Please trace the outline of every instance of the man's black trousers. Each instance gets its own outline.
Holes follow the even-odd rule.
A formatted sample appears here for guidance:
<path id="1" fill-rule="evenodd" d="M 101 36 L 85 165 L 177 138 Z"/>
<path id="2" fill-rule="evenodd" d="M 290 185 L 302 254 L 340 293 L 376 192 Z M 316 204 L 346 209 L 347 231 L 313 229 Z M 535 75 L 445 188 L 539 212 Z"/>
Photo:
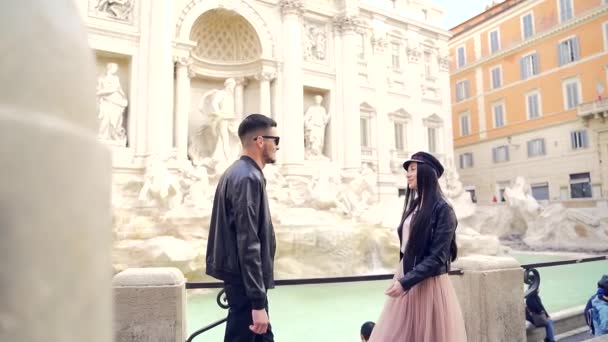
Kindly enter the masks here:
<path id="1" fill-rule="evenodd" d="M 225 283 L 224 287 L 229 307 L 224 342 L 274 342 L 274 337 L 270 326 L 265 334 L 259 335 L 252 332 L 249 328 L 252 323 L 252 305 L 246 294 L 243 284 L 233 283 Z M 266 302 L 265 308 L 268 314 L 268 302 Z"/>

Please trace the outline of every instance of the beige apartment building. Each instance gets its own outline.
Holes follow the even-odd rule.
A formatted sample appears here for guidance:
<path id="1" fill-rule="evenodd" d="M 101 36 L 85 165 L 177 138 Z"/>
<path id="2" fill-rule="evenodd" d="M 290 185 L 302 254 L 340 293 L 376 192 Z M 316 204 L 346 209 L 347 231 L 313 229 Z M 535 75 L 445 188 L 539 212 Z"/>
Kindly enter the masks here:
<path id="1" fill-rule="evenodd" d="M 571 200 L 608 198 L 608 99 L 608 0 L 507 0 L 492 5 L 482 13 L 453 28 L 449 47 L 451 59 L 450 72 L 452 95 L 452 117 L 456 165 L 466 188 L 479 203 L 502 201 L 504 188 L 512 183 L 517 176 L 523 176 L 531 186 L 533 196 L 539 200 Z"/>

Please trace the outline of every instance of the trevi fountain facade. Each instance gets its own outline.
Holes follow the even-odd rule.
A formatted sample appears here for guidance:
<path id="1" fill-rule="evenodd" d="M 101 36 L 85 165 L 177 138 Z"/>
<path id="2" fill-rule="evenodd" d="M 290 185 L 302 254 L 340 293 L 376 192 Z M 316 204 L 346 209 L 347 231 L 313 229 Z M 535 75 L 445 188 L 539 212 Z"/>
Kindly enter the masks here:
<path id="1" fill-rule="evenodd" d="M 426 1 L 284 0 L 82 0 L 78 3 L 97 62 L 98 138 L 111 149 L 113 169 L 113 255 L 115 272 L 129 267 L 176 266 L 191 280 L 202 279 L 204 272 L 204 257 L 213 192 L 218 176 L 238 155 L 240 148 L 236 131 L 239 121 L 248 113 L 261 113 L 275 118 L 282 139 L 278 164 L 267 166 L 265 173 L 278 242 L 277 267 L 278 278 L 351 275 L 387 271 L 394 266 L 398 249 L 395 231 L 404 200 L 398 196 L 406 185 L 401 162 L 416 150 L 432 151 L 448 168 L 442 187 L 455 206 L 461 222 L 458 237 L 463 254 L 501 255 L 507 250 L 485 226 L 508 227 L 514 216 L 524 221 L 539 216 L 539 209 L 530 207 L 524 184 L 517 191 L 523 200 L 503 209 L 504 222 L 496 222 L 497 213 L 479 215 L 454 171 L 447 47 L 448 33 L 435 26 L 442 12 Z M 590 221 L 606 231 L 605 220 Z"/>

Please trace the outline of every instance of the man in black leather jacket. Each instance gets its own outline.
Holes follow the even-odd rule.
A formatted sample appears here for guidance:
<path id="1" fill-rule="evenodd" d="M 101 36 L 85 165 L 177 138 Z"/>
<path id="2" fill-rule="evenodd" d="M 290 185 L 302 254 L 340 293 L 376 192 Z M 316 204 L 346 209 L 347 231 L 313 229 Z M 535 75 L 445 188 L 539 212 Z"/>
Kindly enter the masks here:
<path id="1" fill-rule="evenodd" d="M 265 187 L 266 183 L 262 170 L 266 164 L 275 162 L 279 141 L 274 120 L 261 114 L 251 114 L 243 120 L 239 127 L 238 132 L 243 148 L 243 155 L 228 168 L 219 180 L 214 199 L 206 256 L 206 274 L 224 281 L 229 310 L 224 341 L 235 342 L 274 341 L 268 317 L 267 289 L 274 287 L 273 266 L 276 244 L 274 231 L 269 210 L 267 195 Z"/>

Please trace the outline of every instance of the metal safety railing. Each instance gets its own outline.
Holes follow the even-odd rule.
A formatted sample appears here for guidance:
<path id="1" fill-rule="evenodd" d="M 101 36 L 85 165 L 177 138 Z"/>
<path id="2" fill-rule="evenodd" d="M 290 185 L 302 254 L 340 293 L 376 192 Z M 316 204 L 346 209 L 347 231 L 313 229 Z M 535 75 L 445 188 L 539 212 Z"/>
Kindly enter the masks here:
<path id="1" fill-rule="evenodd" d="M 540 274 L 537 269 L 538 268 L 560 266 L 572 264 L 577 264 L 591 262 L 608 260 L 608 255 L 604 255 L 606 256 L 601 256 L 577 259 L 573 259 L 560 261 L 537 263 L 524 264 L 520 266 L 524 269 L 524 283 L 528 285 L 528 289 L 524 292 L 524 297 L 528 297 L 532 293 L 539 290 L 540 284 L 540 280 L 541 282 Z"/>
<path id="2" fill-rule="evenodd" d="M 531 293 L 538 290 L 540 283 L 540 274 L 538 268 L 550 267 L 599 261 L 608 260 L 608 255 L 601 256 L 550 262 L 524 264 L 520 266 L 524 271 L 524 283 L 528 285 L 528 288 L 523 295 L 526 297 Z M 358 282 L 384 280 L 389 280 L 393 278 L 394 274 L 382 274 L 378 275 L 356 276 L 321 278 L 285 279 L 275 281 L 275 286 L 308 285 Z M 221 289 L 216 298 L 216 302 L 221 308 L 228 309 L 228 304 L 224 289 L 224 283 L 220 282 L 188 282 L 185 289 L 210 289 L 219 288 Z M 198 336 L 226 322 L 227 318 L 223 318 L 204 327 L 196 331 L 189 336 L 186 342 L 191 342 Z M 450 275 L 463 275 L 464 271 L 456 269 L 449 272 Z"/>
<path id="3" fill-rule="evenodd" d="M 353 276 L 341 277 L 319 278 L 288 279 L 276 280 L 275 282 L 275 286 L 310 285 L 341 283 L 362 282 L 384 280 L 389 280 L 393 278 L 395 274 L 381 274 L 379 275 Z M 227 299 L 223 288 L 225 284 L 222 282 L 188 282 L 186 285 L 186 289 L 205 289 L 222 288 L 216 297 L 216 301 L 219 306 L 224 309 L 228 309 Z M 223 318 L 204 327 L 192 333 L 185 342 L 191 342 L 198 336 L 226 322 L 227 318 Z M 449 272 L 450 275 L 462 275 L 464 271 L 455 269 Z"/>

